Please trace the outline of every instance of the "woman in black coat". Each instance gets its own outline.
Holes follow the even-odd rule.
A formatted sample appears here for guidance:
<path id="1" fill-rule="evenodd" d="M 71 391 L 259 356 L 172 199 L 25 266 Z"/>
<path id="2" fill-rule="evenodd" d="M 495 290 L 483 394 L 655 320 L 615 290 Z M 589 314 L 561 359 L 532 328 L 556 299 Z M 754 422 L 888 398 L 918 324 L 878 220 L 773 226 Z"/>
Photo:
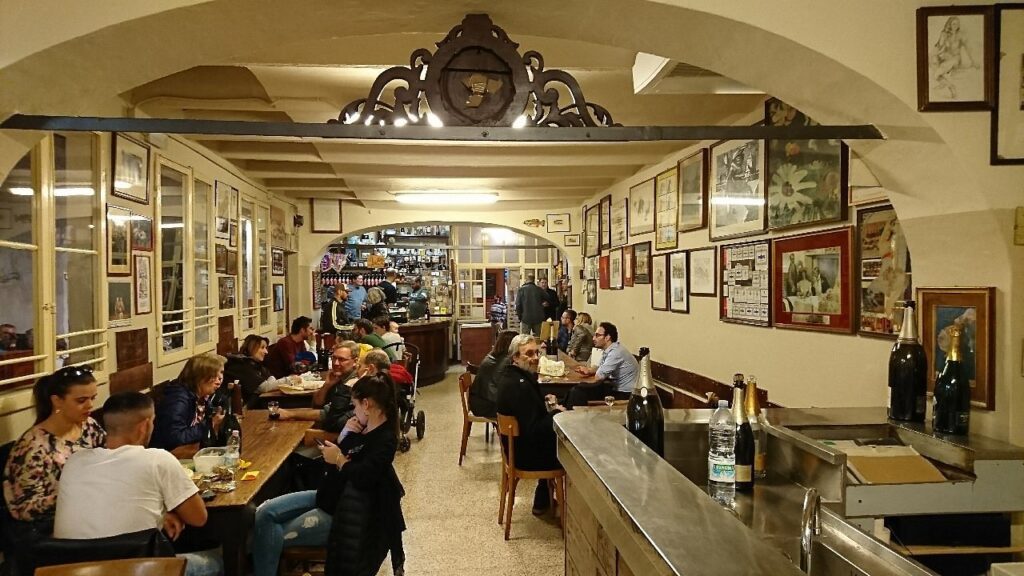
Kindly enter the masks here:
<path id="1" fill-rule="evenodd" d="M 469 391 L 468 400 L 469 408 L 473 415 L 481 417 L 494 418 L 497 413 L 496 405 L 498 393 L 498 382 L 502 372 L 509 363 L 508 358 L 508 348 L 513 338 L 518 334 L 514 331 L 506 330 L 500 333 L 492 349 L 481 363 L 473 380 Z"/>
<path id="2" fill-rule="evenodd" d="M 261 336 L 250 334 L 244 340 L 237 354 L 228 355 L 224 370 L 224 382 L 230 382 L 239 381 L 241 388 L 244 405 L 251 407 L 255 405 L 260 394 L 278 389 L 283 384 L 296 384 L 301 383 L 301 377 L 293 375 L 282 378 L 274 378 L 263 363 L 268 351 L 268 340 Z M 215 400 L 215 404 L 221 403 Z"/>
<path id="3" fill-rule="evenodd" d="M 397 399 L 394 385 L 386 374 L 361 377 L 351 389 L 356 415 L 349 420 L 343 431 L 339 445 L 327 443 L 322 450 L 325 463 L 332 465 L 317 495 L 317 507 L 333 512 L 325 570 L 328 576 L 375 576 L 390 550 L 395 575 L 404 574 L 404 555 L 400 538 L 406 526 L 400 503 L 404 491 L 392 464 L 398 446 L 399 426 Z"/>

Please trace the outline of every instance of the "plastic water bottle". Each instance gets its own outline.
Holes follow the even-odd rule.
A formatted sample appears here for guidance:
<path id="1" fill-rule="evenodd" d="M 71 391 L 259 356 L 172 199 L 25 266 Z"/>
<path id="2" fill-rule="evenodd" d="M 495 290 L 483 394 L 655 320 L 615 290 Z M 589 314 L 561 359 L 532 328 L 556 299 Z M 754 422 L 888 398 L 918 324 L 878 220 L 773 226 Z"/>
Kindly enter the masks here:
<path id="1" fill-rule="evenodd" d="M 240 434 L 238 430 L 233 430 L 230 438 L 228 439 L 224 456 L 225 467 L 229 468 L 233 473 L 237 470 L 240 458 Z"/>
<path id="2" fill-rule="evenodd" d="M 708 458 L 709 480 L 709 493 L 715 500 L 728 507 L 732 507 L 734 503 L 735 491 L 735 455 L 736 423 L 726 400 L 720 400 L 717 408 L 711 418 L 709 425 L 709 454 Z"/>

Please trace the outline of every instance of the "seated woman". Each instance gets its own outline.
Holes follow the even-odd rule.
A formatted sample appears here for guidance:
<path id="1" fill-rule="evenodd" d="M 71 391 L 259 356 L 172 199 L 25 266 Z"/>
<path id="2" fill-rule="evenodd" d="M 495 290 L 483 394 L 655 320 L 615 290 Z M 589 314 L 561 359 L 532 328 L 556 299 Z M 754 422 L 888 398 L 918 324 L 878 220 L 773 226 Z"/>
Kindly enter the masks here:
<path id="1" fill-rule="evenodd" d="M 80 450 L 103 446 L 106 432 L 90 416 L 97 393 L 97 383 L 88 366 L 70 366 L 37 380 L 33 390 L 36 414 L 35 424 L 25 432 L 13 446 L 4 470 L 3 491 L 12 524 L 4 531 L 14 539 L 17 551 L 28 552 L 39 539 L 52 533 L 55 513 L 58 483 L 64 463 L 71 454 Z"/>
<path id="2" fill-rule="evenodd" d="M 590 315 L 584 311 L 577 314 L 573 329 L 565 352 L 576 361 L 585 362 L 589 361 L 592 352 L 594 332 L 593 321 Z"/>
<path id="3" fill-rule="evenodd" d="M 268 348 L 268 338 L 252 334 L 244 339 L 237 355 L 233 354 L 228 356 L 224 369 L 224 375 L 223 380 L 227 382 L 239 381 L 242 391 L 242 399 L 246 406 L 253 406 L 260 394 L 277 389 L 283 384 L 299 384 L 302 378 L 294 374 L 283 378 L 274 378 L 263 364 Z"/>
<path id="4" fill-rule="evenodd" d="M 180 457 L 190 457 L 210 432 L 211 426 L 214 433 L 219 433 L 224 417 L 223 413 L 212 414 L 210 400 L 222 381 L 225 359 L 213 353 L 205 353 L 190 358 L 186 363 L 177 380 L 167 385 L 156 407 L 156 416 L 150 447 L 165 449 Z"/>
<path id="5" fill-rule="evenodd" d="M 495 418 L 497 414 L 496 405 L 498 392 L 497 385 L 501 373 L 508 364 L 508 351 L 511 341 L 519 333 L 509 330 L 500 332 L 492 349 L 481 363 L 471 385 L 469 393 L 469 408 L 473 415 L 488 418 Z"/>
<path id="6" fill-rule="evenodd" d="M 401 533 L 405 527 L 400 501 L 404 491 L 392 464 L 397 449 L 398 435 L 398 414 L 394 385 L 386 375 L 374 374 L 360 378 L 351 389 L 356 414 L 345 425 L 339 445 L 328 442 L 321 449 L 325 463 L 329 465 L 328 474 L 319 490 L 292 493 L 266 501 L 257 508 L 252 544 L 254 576 L 271 576 L 276 575 L 281 552 L 285 546 L 328 546 L 326 574 L 375 575 L 390 549 L 392 553 L 393 574 L 404 575 L 404 555 L 401 550 Z"/>

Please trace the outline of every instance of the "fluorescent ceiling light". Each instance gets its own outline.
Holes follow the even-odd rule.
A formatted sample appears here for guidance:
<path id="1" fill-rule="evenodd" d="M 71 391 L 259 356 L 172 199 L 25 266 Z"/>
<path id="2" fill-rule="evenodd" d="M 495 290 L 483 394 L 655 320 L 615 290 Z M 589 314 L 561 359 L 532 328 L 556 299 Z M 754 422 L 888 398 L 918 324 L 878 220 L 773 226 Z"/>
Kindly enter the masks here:
<path id="1" fill-rule="evenodd" d="M 482 205 L 495 203 L 498 199 L 497 194 L 491 193 L 458 193 L 433 192 L 429 193 L 400 193 L 395 195 L 396 202 L 406 204 L 439 205 Z"/>
<path id="2" fill-rule="evenodd" d="M 54 192 L 54 195 L 59 197 L 74 196 L 94 196 L 94 189 L 90 187 L 57 187 Z"/>
<path id="3" fill-rule="evenodd" d="M 160 229 L 184 229 L 184 223 L 166 223 L 160 225 Z"/>
<path id="4" fill-rule="evenodd" d="M 711 203 L 717 205 L 733 205 L 756 206 L 764 205 L 764 199 L 759 198 L 727 197 L 719 197 L 711 199 Z"/>
<path id="5" fill-rule="evenodd" d="M 29 187 L 12 187 L 8 189 L 12 195 L 23 196 L 31 196 L 34 194 L 34 190 Z"/>

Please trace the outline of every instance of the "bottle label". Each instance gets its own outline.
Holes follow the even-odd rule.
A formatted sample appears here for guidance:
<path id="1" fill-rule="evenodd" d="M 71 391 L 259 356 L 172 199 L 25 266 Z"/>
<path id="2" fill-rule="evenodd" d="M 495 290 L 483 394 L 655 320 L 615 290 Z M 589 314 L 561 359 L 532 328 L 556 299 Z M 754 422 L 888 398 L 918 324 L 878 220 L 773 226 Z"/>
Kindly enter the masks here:
<path id="1" fill-rule="evenodd" d="M 753 466 L 756 473 L 761 474 L 766 470 L 766 455 L 762 453 L 756 453 Z"/>
<path id="2" fill-rule="evenodd" d="M 749 465 L 735 465 L 735 480 L 737 483 L 744 482 L 750 482 L 752 479 L 752 467 Z"/>
<path id="3" fill-rule="evenodd" d="M 734 483 L 736 479 L 735 473 L 736 467 L 733 461 L 722 459 L 717 459 L 709 458 L 709 481 L 721 483 Z"/>

